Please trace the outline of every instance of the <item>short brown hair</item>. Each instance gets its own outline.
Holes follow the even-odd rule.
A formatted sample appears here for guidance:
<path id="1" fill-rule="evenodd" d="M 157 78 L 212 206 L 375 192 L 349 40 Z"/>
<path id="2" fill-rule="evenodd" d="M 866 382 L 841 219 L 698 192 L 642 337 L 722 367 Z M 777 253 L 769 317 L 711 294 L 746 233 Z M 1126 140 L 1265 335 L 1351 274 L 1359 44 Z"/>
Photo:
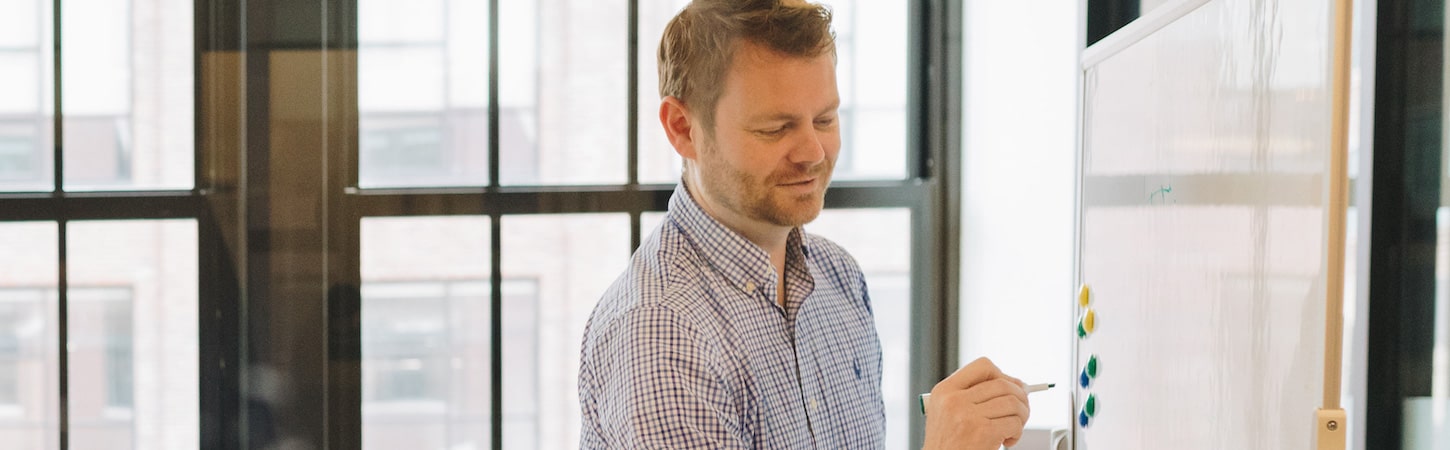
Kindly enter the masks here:
<path id="1" fill-rule="evenodd" d="M 828 7 L 800 0 L 694 0 L 676 15 L 665 28 L 658 53 L 659 87 L 661 97 L 674 96 L 699 114 L 708 130 L 713 130 L 715 107 L 722 93 L 724 81 L 738 44 L 747 41 L 790 56 L 813 57 L 834 51 L 834 35 L 831 30 L 831 12 Z"/>

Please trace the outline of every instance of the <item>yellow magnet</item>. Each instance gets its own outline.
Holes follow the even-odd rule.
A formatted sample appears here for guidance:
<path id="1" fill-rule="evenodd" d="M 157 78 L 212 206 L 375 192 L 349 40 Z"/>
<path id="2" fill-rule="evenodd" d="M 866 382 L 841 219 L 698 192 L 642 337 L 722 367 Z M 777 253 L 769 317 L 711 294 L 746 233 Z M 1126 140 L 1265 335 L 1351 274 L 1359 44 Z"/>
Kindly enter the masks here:
<path id="1" fill-rule="evenodd" d="M 1085 308 L 1089 306 L 1090 302 L 1090 288 L 1088 284 L 1085 283 L 1081 285 L 1080 290 L 1078 294 L 1078 302 L 1080 307 Z"/>
<path id="2" fill-rule="evenodd" d="M 1090 307 L 1079 321 L 1077 329 L 1077 334 L 1079 338 L 1084 338 L 1088 335 L 1094 332 L 1095 326 L 1095 313 Z"/>

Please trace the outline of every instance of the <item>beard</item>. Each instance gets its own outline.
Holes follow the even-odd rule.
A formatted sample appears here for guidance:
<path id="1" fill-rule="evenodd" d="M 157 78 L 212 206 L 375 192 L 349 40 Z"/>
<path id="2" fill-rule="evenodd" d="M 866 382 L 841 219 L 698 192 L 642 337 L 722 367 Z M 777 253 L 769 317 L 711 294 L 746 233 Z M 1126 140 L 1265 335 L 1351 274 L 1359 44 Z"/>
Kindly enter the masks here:
<path id="1" fill-rule="evenodd" d="M 765 176 L 751 174 L 741 170 L 720 156 L 720 149 L 711 142 L 700 153 L 698 171 L 705 190 L 714 202 L 748 218 L 784 227 L 794 227 L 806 224 L 815 219 L 823 208 L 824 194 L 829 183 L 835 160 L 829 157 L 820 162 L 809 166 L 792 164 L 778 169 Z M 791 193 L 777 187 L 781 183 L 800 180 L 806 178 L 815 178 L 813 189 L 807 193 Z"/>

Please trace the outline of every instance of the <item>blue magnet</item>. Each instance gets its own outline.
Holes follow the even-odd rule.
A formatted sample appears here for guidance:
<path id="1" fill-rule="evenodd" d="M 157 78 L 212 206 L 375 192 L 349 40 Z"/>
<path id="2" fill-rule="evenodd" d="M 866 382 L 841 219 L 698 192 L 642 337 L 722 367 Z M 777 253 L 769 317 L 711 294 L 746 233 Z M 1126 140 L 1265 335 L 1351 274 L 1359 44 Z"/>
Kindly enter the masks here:
<path id="1" fill-rule="evenodd" d="M 1084 370 L 1080 375 L 1079 381 L 1081 388 L 1087 388 L 1089 385 L 1091 380 L 1086 371 Z"/>
<path id="2" fill-rule="evenodd" d="M 1084 412 L 1080 412 L 1078 419 L 1079 426 L 1084 428 L 1088 426 L 1089 422 L 1089 416 Z"/>

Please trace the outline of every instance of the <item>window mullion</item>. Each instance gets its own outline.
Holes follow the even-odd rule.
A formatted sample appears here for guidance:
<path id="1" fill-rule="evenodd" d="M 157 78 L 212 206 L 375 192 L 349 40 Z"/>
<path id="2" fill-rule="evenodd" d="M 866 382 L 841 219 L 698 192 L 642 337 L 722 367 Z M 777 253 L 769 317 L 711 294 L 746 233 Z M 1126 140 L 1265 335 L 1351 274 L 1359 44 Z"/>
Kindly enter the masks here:
<path id="1" fill-rule="evenodd" d="M 628 0 L 628 28 L 627 96 L 626 130 L 627 140 L 627 185 L 634 186 L 640 184 L 638 171 L 639 161 L 639 69 L 639 0 Z M 635 237 L 632 248 L 638 247 L 638 213 L 632 215 L 635 232 Z"/>
<path id="2" fill-rule="evenodd" d="M 68 250 L 68 221 L 63 218 L 58 221 L 58 253 L 57 290 L 58 314 L 57 318 L 58 392 L 58 415 L 59 449 L 69 449 L 69 368 L 68 335 L 68 272 L 67 268 Z"/>
<path id="3" fill-rule="evenodd" d="M 500 184 L 500 125 L 499 116 L 500 112 L 499 95 L 499 30 L 499 0 L 489 0 L 489 21 L 488 25 L 489 45 L 488 51 L 489 55 L 488 96 L 488 139 L 489 187 L 496 190 Z"/>
<path id="4" fill-rule="evenodd" d="M 502 429 L 503 397 L 502 380 L 503 376 L 502 363 L 503 350 L 502 341 L 502 303 L 503 299 L 501 257 L 502 237 L 501 228 L 502 214 L 492 214 L 490 221 L 490 258 L 490 307 L 489 322 L 490 340 L 490 428 L 491 448 L 495 450 L 503 449 Z"/>
<path id="5" fill-rule="evenodd" d="M 68 311 L 67 234 L 68 222 L 62 209 L 58 222 L 57 316 L 58 402 L 58 448 L 69 449 L 69 355 L 67 350 L 68 338 Z M 53 168 L 53 198 L 59 203 L 64 180 L 63 140 L 62 53 L 62 1 L 52 0 L 52 96 L 53 144 L 52 148 Z"/>

